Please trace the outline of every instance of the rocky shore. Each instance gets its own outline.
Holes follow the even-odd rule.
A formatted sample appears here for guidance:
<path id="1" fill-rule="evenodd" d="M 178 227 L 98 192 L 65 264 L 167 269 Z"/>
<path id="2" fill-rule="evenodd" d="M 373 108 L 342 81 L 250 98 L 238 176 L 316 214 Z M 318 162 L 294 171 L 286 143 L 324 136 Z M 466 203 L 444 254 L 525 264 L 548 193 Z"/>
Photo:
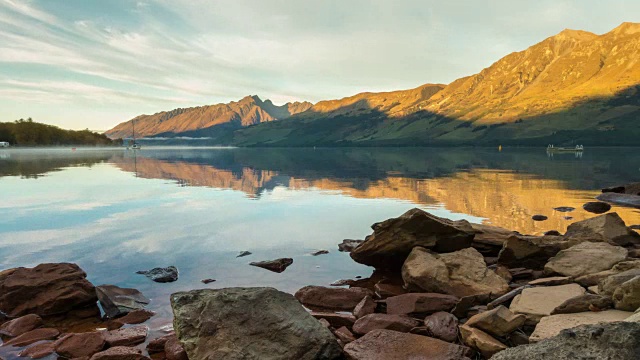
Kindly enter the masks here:
<path id="1" fill-rule="evenodd" d="M 305 286 L 292 295 L 268 287 L 207 289 L 172 294 L 173 326 L 166 334 L 151 339 L 145 322 L 155 315 L 144 308 L 151 301 L 138 291 L 111 285 L 93 286 L 78 265 L 66 263 L 42 264 L 32 268 L 17 268 L 0 271 L 0 353 L 6 360 L 16 358 L 58 358 L 91 360 L 194 359 L 375 359 L 640 359 L 640 236 L 612 211 L 570 225 L 565 234 L 527 235 L 501 228 L 442 218 L 414 208 L 403 215 L 372 225 L 373 233 L 364 240 L 343 240 L 338 250 L 348 252 L 354 261 L 376 268 L 370 278 L 343 279 L 330 286 Z M 155 282 L 177 281 L 178 269 L 171 267 L 139 272 Z M 250 264 L 276 272 L 285 271 L 292 258 Z M 326 254 L 325 249 L 313 254 Z"/>

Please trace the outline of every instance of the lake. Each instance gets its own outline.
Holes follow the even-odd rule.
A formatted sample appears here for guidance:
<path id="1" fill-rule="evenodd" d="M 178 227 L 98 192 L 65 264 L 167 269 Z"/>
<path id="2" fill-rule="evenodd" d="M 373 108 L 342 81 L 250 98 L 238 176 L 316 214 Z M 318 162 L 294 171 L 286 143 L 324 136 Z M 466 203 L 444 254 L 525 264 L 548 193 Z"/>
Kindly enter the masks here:
<path id="1" fill-rule="evenodd" d="M 170 323 L 169 293 L 182 290 L 236 286 L 272 286 L 291 293 L 308 284 L 327 285 L 338 279 L 370 276 L 372 269 L 353 262 L 346 253 L 339 253 L 336 246 L 344 239 L 362 239 L 371 232 L 370 225 L 418 207 L 443 217 L 487 223 L 530 234 L 540 234 L 548 230 L 564 231 L 570 222 L 595 216 L 582 210 L 582 204 L 593 199 L 601 188 L 640 180 L 640 150 L 625 148 L 588 148 L 581 157 L 572 153 L 548 155 L 544 148 L 477 148 L 459 149 L 411 148 L 269 149 L 147 148 L 134 152 L 121 149 L 0 149 L 0 269 L 50 262 L 74 262 L 81 266 L 95 285 L 106 284 L 137 288 L 153 300 L 148 308 L 160 314 L 149 321 L 153 330 Z M 178 282 L 165 284 L 155 283 L 135 271 L 176 265 L 181 273 Z M 294 263 L 281 274 L 248 265 L 251 261 L 268 260 L 281 257 L 293 257 Z M 640 210 L 614 207 L 628 225 L 640 223 Z M 568 214 L 552 210 L 561 205 L 578 209 Z M 535 222 L 530 218 L 537 213 L 550 217 L 546 222 Z M 318 248 L 330 250 L 328 255 L 310 256 Z M 237 258 L 238 251 L 252 251 L 252 256 Z M 200 281 L 209 277 L 218 281 L 204 286 Z"/>

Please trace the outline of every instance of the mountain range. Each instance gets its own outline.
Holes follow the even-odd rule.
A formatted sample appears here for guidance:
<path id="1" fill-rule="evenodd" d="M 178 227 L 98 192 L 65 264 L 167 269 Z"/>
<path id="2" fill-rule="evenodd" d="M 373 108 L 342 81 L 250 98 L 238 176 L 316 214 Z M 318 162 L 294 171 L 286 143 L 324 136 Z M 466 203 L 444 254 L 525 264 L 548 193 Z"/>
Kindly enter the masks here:
<path id="1" fill-rule="evenodd" d="M 321 101 L 314 105 L 307 102 L 286 104 L 278 107 L 253 95 L 236 102 L 143 115 L 121 124 L 106 133 L 109 137 L 123 137 L 131 135 L 131 121 L 135 121 L 136 132 L 144 136 L 179 136 L 208 137 L 212 144 L 247 146 L 400 146 L 423 145 L 492 145 L 496 144 L 529 145 L 563 144 L 608 145 L 637 145 L 640 131 L 640 23 L 625 23 L 602 35 L 578 30 L 565 30 L 522 51 L 509 54 L 477 74 L 456 80 L 449 84 L 426 84 L 414 89 L 379 93 L 363 93 L 338 100 Z"/>

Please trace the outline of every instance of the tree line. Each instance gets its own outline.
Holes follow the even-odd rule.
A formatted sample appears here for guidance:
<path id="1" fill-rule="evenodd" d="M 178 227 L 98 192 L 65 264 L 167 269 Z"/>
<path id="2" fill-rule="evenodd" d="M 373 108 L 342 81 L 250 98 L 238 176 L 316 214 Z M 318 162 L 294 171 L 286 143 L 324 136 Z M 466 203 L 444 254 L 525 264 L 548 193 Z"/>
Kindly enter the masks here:
<path id="1" fill-rule="evenodd" d="M 20 119 L 13 122 L 0 122 L 0 142 L 8 142 L 12 145 L 19 146 L 45 146 L 68 145 L 97 145 L 101 146 L 114 145 L 122 145 L 122 139 L 113 140 L 102 134 L 87 130 L 65 130 L 55 126 L 35 122 L 30 118 L 27 119 Z"/>

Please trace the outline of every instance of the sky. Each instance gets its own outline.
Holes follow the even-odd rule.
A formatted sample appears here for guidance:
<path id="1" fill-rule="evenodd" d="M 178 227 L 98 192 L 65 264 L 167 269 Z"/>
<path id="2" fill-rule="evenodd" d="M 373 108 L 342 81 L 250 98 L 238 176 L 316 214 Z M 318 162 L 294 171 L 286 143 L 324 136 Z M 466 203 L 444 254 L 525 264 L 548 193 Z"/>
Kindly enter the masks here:
<path id="1" fill-rule="evenodd" d="M 640 22 L 640 1 L 636 0 L 438 1 L 416 0 L 328 0 L 318 1 L 288 0 L 208 0 L 0 0 L 0 122 L 30 117 L 37 121 L 74 129 L 106 130 L 133 117 L 176 108 L 230 102 L 251 94 L 281 104 L 290 101 L 312 101 L 340 98 L 364 91 L 383 91 L 412 88 L 427 83 L 448 83 L 460 77 L 474 74 L 511 52 L 522 50 L 566 28 L 587 30 L 599 34 L 607 32 L 625 21 Z"/>

